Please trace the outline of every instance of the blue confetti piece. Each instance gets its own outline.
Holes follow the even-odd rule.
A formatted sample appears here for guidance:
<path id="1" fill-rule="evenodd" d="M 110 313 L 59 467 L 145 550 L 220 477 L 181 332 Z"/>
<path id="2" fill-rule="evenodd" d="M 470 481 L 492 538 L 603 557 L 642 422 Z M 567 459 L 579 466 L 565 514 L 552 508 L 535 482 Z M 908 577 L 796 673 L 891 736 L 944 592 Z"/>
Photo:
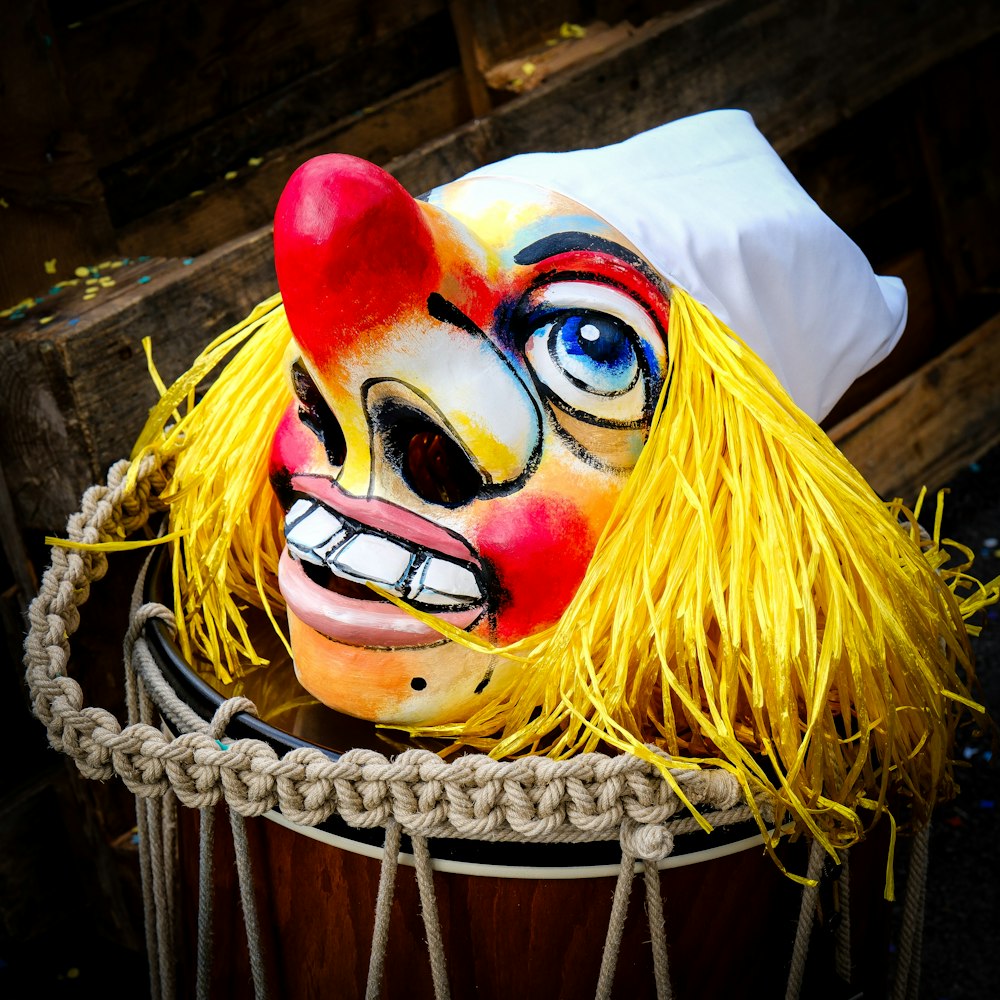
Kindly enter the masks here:
<path id="1" fill-rule="evenodd" d="M 979 808 L 984 809 L 995 809 L 995 800 L 985 799 L 979 801 Z"/>
<path id="2" fill-rule="evenodd" d="M 983 753 L 983 758 L 988 764 L 992 758 L 992 750 L 988 750 Z"/>
<path id="3" fill-rule="evenodd" d="M 969 464 L 968 468 L 974 473 L 978 473 L 981 471 L 981 467 L 978 462 L 974 462 Z"/>
<path id="4" fill-rule="evenodd" d="M 978 748 L 974 747 L 965 747 L 963 750 L 963 757 L 965 760 L 969 760 L 976 756 L 979 752 Z"/>
<path id="5" fill-rule="evenodd" d="M 194 259 L 195 258 L 189 257 L 182 259 L 182 264 L 186 266 L 192 264 Z"/>
<path id="6" fill-rule="evenodd" d="M 24 311 L 19 311 L 11 314 L 9 318 L 13 320 L 17 320 L 22 319 L 26 316 Z"/>
<path id="7" fill-rule="evenodd" d="M 146 262 L 150 260 L 152 258 L 148 255 L 142 255 L 137 258 L 138 262 Z"/>
<path id="8" fill-rule="evenodd" d="M 214 741 L 220 749 L 225 751 L 229 749 L 229 745 L 224 743 L 219 740 Z"/>
<path id="9" fill-rule="evenodd" d="M 79 317 L 72 317 L 66 321 L 66 326 L 73 326 L 77 325 L 80 321 Z"/>
<path id="10" fill-rule="evenodd" d="M 151 279 L 149 275 L 143 275 L 138 279 L 137 283 L 142 284 L 149 283 Z"/>
<path id="11" fill-rule="evenodd" d="M 58 286 L 53 286 L 49 291 L 49 295 L 54 295 L 59 294 L 63 289 Z"/>

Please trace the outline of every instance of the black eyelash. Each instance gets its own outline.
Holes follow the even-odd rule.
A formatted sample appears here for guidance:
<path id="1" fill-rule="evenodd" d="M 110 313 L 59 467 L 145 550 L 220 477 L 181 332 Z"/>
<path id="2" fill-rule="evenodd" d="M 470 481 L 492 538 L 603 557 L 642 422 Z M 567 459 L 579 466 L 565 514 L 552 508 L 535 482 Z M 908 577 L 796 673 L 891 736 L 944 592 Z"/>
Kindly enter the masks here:
<path id="1" fill-rule="evenodd" d="M 330 464 L 336 467 L 342 466 L 346 458 L 346 440 L 338 420 L 326 402 L 317 386 L 300 361 L 296 359 L 291 368 L 293 390 L 300 403 L 299 417 L 302 422 L 320 441 L 324 445 Z"/>

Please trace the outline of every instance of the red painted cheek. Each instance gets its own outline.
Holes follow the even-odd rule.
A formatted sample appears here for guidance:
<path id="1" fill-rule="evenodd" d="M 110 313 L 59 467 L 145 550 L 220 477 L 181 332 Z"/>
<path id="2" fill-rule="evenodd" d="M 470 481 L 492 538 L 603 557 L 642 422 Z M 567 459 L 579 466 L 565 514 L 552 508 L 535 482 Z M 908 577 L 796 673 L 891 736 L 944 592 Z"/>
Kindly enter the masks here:
<path id="1" fill-rule="evenodd" d="M 503 594 L 497 618 L 497 641 L 504 643 L 535 632 L 555 622 L 577 591 L 593 552 L 594 538 L 585 515 L 566 498 L 535 498 L 504 504 L 489 516 L 474 541 L 480 555 L 492 565 Z"/>
<path id="2" fill-rule="evenodd" d="M 303 425 L 299 417 L 298 404 L 292 403 L 285 412 L 278 426 L 273 439 L 269 459 L 269 475 L 273 477 L 284 472 L 295 472 L 314 467 L 318 459 L 322 459 L 322 447 L 314 436 Z"/>

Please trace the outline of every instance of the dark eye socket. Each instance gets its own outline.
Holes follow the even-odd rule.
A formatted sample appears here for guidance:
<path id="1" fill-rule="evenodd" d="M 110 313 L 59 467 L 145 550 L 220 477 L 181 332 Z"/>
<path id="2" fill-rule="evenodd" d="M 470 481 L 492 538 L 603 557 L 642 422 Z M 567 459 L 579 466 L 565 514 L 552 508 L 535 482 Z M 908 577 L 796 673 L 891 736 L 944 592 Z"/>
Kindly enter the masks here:
<path id="1" fill-rule="evenodd" d="M 313 432 L 324 446 L 331 465 L 337 467 L 342 466 L 346 458 L 346 440 L 338 420 L 326 402 L 317 386 L 300 361 L 296 359 L 291 368 L 292 387 L 299 402 L 299 417 L 303 424 Z"/>
<path id="2" fill-rule="evenodd" d="M 376 428 L 384 443 L 387 457 L 415 493 L 428 502 L 447 507 L 461 506 L 482 493 L 485 482 L 463 450 L 447 433 L 424 414 L 398 403 L 386 401 L 372 414 Z"/>

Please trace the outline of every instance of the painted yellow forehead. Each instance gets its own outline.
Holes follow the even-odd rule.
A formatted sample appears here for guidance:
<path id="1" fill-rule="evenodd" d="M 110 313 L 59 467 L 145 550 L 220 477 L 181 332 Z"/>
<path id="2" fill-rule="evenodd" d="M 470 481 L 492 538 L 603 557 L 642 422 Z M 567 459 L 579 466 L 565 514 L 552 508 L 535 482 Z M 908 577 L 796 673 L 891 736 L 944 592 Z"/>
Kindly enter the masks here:
<path id="1" fill-rule="evenodd" d="M 501 178 L 477 177 L 453 182 L 432 191 L 428 197 L 429 203 L 442 209 L 465 226 L 486 246 L 514 254 L 533 241 L 555 233 L 571 231 L 585 232 L 606 237 L 630 249 L 634 249 L 629 241 L 612 226 L 575 201 L 556 192 L 528 183 Z"/>

